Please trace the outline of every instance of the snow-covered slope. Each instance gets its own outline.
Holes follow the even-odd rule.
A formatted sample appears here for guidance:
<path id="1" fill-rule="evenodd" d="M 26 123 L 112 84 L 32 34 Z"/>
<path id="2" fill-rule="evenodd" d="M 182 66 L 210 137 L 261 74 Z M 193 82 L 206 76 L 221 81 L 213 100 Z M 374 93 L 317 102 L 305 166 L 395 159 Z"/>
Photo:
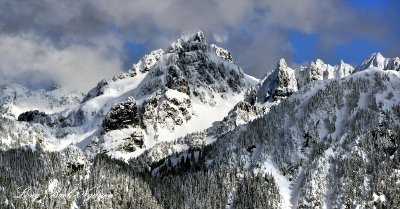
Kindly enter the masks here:
<path id="1" fill-rule="evenodd" d="M 82 100 L 83 94 L 78 92 L 71 92 L 65 89 L 58 88 L 48 91 L 42 89 L 36 90 L 31 90 L 18 84 L 12 83 L 6 84 L 0 84 L 0 115 L 14 117 L 12 118 L 17 118 L 21 113 L 32 110 L 38 110 L 49 114 L 67 111 L 71 109 L 77 105 Z"/>
<path id="2" fill-rule="evenodd" d="M 353 208 L 369 208 L 373 205 L 390 205 L 395 203 L 383 202 L 374 196 L 380 195 L 387 199 L 393 200 L 398 198 L 393 191 L 398 189 L 396 185 L 392 185 L 388 180 L 381 181 L 383 171 L 389 179 L 397 179 L 400 135 L 400 73 L 391 70 L 385 71 L 375 68 L 371 68 L 339 80 L 325 80 L 310 83 L 279 104 L 273 107 L 264 117 L 251 122 L 243 128 L 239 128 L 227 134 L 216 142 L 208 160 L 218 164 L 228 164 L 233 167 L 242 166 L 246 169 L 273 174 L 283 198 L 283 208 L 336 208 L 345 207 L 349 205 Z M 352 195 L 351 202 L 346 202 L 347 195 Z"/>
<path id="3" fill-rule="evenodd" d="M 52 124 L 51 114 L 62 116 L 66 116 L 75 107 L 80 103 L 84 95 L 78 92 L 73 92 L 60 88 L 55 89 L 48 91 L 42 89 L 36 90 L 31 90 L 17 84 L 12 84 L 8 83 L 0 86 L 0 150 L 6 150 L 12 148 L 18 148 L 27 146 L 36 149 L 40 143 L 45 142 L 49 136 L 54 143 L 58 143 L 57 136 L 51 137 L 48 130 L 41 124 Z M 27 121 L 31 123 L 17 121 L 17 119 L 23 121 Z M 20 116 L 24 114 L 24 118 Z"/>

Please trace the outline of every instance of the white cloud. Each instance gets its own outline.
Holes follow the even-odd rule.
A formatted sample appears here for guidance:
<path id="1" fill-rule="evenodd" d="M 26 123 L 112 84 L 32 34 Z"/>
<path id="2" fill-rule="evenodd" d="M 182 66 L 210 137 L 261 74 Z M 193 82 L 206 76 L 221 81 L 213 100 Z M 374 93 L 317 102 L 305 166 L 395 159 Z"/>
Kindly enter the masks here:
<path id="1" fill-rule="evenodd" d="M 35 72 L 41 75 L 49 77 L 43 79 L 51 79 L 70 89 L 76 89 L 86 91 L 95 86 L 98 81 L 104 78 L 109 78 L 113 75 L 120 73 L 122 64 L 118 56 L 110 56 L 111 50 L 120 48 L 114 46 L 119 42 L 112 38 L 99 39 L 98 42 L 104 41 L 111 44 L 104 44 L 92 46 L 88 46 L 80 44 L 74 44 L 70 45 L 65 48 L 56 48 L 48 41 L 32 35 L 16 36 L 0 35 L 0 77 L 18 80 L 20 76 L 25 79 L 30 79 L 23 75 Z M 118 54 L 117 49 L 114 53 Z"/>
<path id="2" fill-rule="evenodd" d="M 229 37 L 229 34 L 225 31 L 219 33 L 217 32 L 213 33 L 213 38 L 217 43 L 222 44 L 228 41 Z"/>

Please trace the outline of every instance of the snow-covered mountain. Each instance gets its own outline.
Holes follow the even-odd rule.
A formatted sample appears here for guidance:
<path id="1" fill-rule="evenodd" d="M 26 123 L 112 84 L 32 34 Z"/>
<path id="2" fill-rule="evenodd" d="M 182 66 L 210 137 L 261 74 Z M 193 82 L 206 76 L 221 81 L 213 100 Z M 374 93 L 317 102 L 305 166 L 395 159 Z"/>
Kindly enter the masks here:
<path id="1" fill-rule="evenodd" d="M 324 63 L 322 60 L 318 59 L 316 61 L 312 61 L 308 66 L 300 66 L 294 69 L 288 67 L 285 60 L 281 59 L 277 65 L 276 69 L 266 76 L 264 78 L 261 83 L 258 93 L 257 98 L 259 102 L 274 101 L 280 101 L 284 99 L 311 82 L 319 80 L 332 79 L 339 79 L 351 75 L 355 69 L 351 65 L 344 63 L 342 59 L 337 65 L 333 66 Z"/>
<path id="2" fill-rule="evenodd" d="M 387 58 L 383 57 L 380 53 L 373 53 L 370 57 L 365 60 L 357 69 L 356 71 L 360 71 L 373 67 L 383 70 L 391 70 L 400 71 L 400 59 L 399 57 L 393 58 Z"/>
<path id="3" fill-rule="evenodd" d="M 101 81 L 85 95 L 60 89 L 49 91 L 27 89 L 17 84 L 1 85 L 0 94 L 0 208 L 221 208 L 398 208 L 400 203 L 399 188 L 400 92 L 399 58 L 384 58 L 379 52 L 372 55 L 356 68 L 342 61 L 333 67 L 318 59 L 304 66 L 290 67 L 283 58 L 261 81 L 245 74 L 228 50 L 206 42 L 204 34 L 200 31 L 189 34 L 185 34 L 166 49 L 154 51 L 140 59 L 128 72 Z"/>
<path id="4" fill-rule="evenodd" d="M 248 169 L 258 172 L 272 173 L 280 190 L 283 201 L 284 208 L 331 208 L 348 206 L 353 207 L 370 208 L 374 205 L 396 205 L 398 186 L 394 185 L 388 180 L 381 181 L 382 178 L 396 179 L 398 175 L 398 145 L 400 138 L 400 116 L 398 112 L 400 101 L 400 74 L 394 70 L 384 71 L 374 68 L 360 72 L 339 80 L 335 79 L 314 82 L 298 91 L 278 105 L 273 107 L 264 117 L 251 122 L 244 128 L 234 131 L 220 139 L 214 147 L 213 154 L 209 154 L 209 162 L 212 158 L 214 163 L 226 165 L 226 159 L 231 155 L 241 155 L 240 162 L 233 160 L 229 165 L 233 167 L 243 164 L 244 169 Z M 352 202 L 345 202 L 350 194 Z M 380 201 L 385 198 L 388 202 Z M 228 149 L 223 147 L 233 147 Z"/>
<path id="5" fill-rule="evenodd" d="M 244 99 L 247 89 L 257 84 L 258 80 L 243 73 L 242 69 L 235 64 L 230 52 L 215 45 L 208 45 L 202 32 L 197 32 L 192 34 L 184 35 L 165 50 L 156 50 L 145 56 L 126 73 L 115 76 L 110 80 L 103 80 L 85 96 L 80 104 L 76 106 L 65 117 L 65 113 L 56 114 L 40 114 L 36 112 L 24 113 L 20 119 L 29 122 L 42 122 L 44 126 L 41 146 L 46 150 L 59 150 L 72 143 L 76 146 L 93 154 L 104 152 L 119 158 L 128 159 L 153 146 L 158 143 L 172 140 L 190 133 L 203 130 L 212 126 L 214 122 L 221 121 L 236 104 Z"/>

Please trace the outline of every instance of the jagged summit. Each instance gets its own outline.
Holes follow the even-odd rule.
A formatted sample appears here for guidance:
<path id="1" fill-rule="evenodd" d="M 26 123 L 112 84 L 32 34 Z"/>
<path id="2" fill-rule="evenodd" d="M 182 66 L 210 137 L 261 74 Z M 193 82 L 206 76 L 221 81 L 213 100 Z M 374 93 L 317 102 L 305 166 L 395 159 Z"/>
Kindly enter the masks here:
<path id="1" fill-rule="evenodd" d="M 351 74 L 355 69 L 350 65 L 341 60 L 337 65 L 333 66 L 324 63 L 322 60 L 318 59 L 309 63 L 307 66 L 299 66 L 293 69 L 289 67 L 284 59 L 280 59 L 278 63 L 276 68 L 262 80 L 261 85 L 258 91 L 257 101 L 262 103 L 266 102 L 281 101 L 295 92 L 300 88 L 314 81 L 319 80 L 331 79 L 338 78 L 342 78 Z"/>
<path id="2" fill-rule="evenodd" d="M 286 63 L 285 59 L 281 58 L 278 63 L 277 66 L 277 68 L 282 69 L 287 67 L 287 63 Z"/>
<path id="3" fill-rule="evenodd" d="M 385 65 L 386 59 L 387 58 L 383 57 L 380 53 L 374 53 L 368 57 L 361 65 L 359 68 L 361 70 L 363 70 L 370 67 L 376 67 L 380 69 L 384 69 L 386 64 Z"/>
<path id="4" fill-rule="evenodd" d="M 374 53 L 366 59 L 357 69 L 341 60 L 334 66 L 325 63 L 320 59 L 316 59 L 315 61 L 311 61 L 307 66 L 299 66 L 293 69 L 287 66 L 285 59 L 280 59 L 275 69 L 264 77 L 258 90 L 257 91 L 257 101 L 262 103 L 266 102 L 281 101 L 299 89 L 309 84 L 314 81 L 330 79 L 337 79 L 347 77 L 353 73 L 365 70 L 369 68 L 377 68 L 381 70 L 391 70 L 400 71 L 400 60 L 398 57 L 394 58 L 385 58 L 379 53 Z"/>
<path id="5" fill-rule="evenodd" d="M 354 71 L 354 67 L 347 63 L 346 63 L 342 60 L 340 60 L 339 63 L 334 66 L 334 77 L 337 78 L 342 78 L 351 75 Z"/>
<path id="6" fill-rule="evenodd" d="M 176 42 L 182 42 L 180 43 L 187 42 L 199 42 L 206 43 L 206 39 L 204 34 L 203 31 L 199 30 L 194 30 L 196 31 L 189 31 L 182 33 L 181 38 Z"/>
<path id="7" fill-rule="evenodd" d="M 203 32 L 201 31 L 197 31 L 195 32 L 188 32 L 181 35 L 181 38 L 171 44 L 167 51 L 169 53 L 182 53 L 194 50 L 203 50 L 207 49 L 207 45 L 205 37 Z"/>
<path id="8" fill-rule="evenodd" d="M 199 87 L 208 88 L 221 92 L 231 88 L 234 91 L 238 91 L 245 86 L 256 81 L 255 79 L 245 75 L 239 66 L 235 65 L 231 53 L 227 50 L 220 47 L 214 44 L 208 45 L 202 31 L 197 31 L 190 33 L 185 33 L 176 41 L 171 44 L 165 51 L 161 49 L 153 51 L 141 59 L 126 73 L 114 76 L 112 80 L 103 80 L 85 96 L 84 103 L 88 100 L 103 94 L 110 84 L 125 78 L 134 77 L 139 74 L 139 76 L 145 75 L 149 78 L 147 82 L 142 82 L 141 87 L 143 91 L 142 95 L 147 94 L 152 92 L 151 86 L 160 88 L 164 86 L 189 94 L 189 91 L 186 83 L 191 83 L 195 88 Z M 175 79 L 166 74 L 174 74 L 172 77 L 179 76 Z M 222 82 L 216 88 L 218 82 Z M 150 71 L 149 75 L 145 74 Z M 198 93 L 196 89 L 195 94 Z"/>
<path id="9" fill-rule="evenodd" d="M 378 53 L 374 53 L 371 55 L 365 60 L 363 62 L 356 70 L 357 72 L 373 67 L 383 70 L 391 70 L 400 71 L 400 60 L 398 57 L 394 58 L 385 58 L 382 54 Z"/>
<path id="10" fill-rule="evenodd" d="M 258 93 L 258 102 L 275 101 L 279 101 L 290 95 L 296 91 L 297 91 L 297 82 L 295 78 L 294 70 L 289 67 L 284 59 L 280 59 L 275 70 L 268 76 L 263 80 L 260 89 Z"/>

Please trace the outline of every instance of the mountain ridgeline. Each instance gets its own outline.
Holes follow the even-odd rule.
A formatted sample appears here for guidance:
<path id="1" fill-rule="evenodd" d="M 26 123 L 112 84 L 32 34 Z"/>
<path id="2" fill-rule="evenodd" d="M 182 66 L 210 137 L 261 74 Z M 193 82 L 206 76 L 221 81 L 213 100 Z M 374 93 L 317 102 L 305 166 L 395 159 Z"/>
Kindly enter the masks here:
<path id="1" fill-rule="evenodd" d="M 341 61 L 334 67 L 318 59 L 304 66 L 290 67 L 284 59 L 279 60 L 276 67 L 260 80 L 245 74 L 229 51 L 213 44 L 208 44 L 203 33 L 200 31 L 184 35 L 164 50 L 156 50 L 145 56 L 127 72 L 102 81 L 86 94 L 55 88 L 49 91 L 28 89 L 16 84 L 0 85 L 0 208 L 152 208 L 393 208 L 400 208 L 400 58 L 386 58 L 375 52 L 359 66 L 354 67 Z"/>

